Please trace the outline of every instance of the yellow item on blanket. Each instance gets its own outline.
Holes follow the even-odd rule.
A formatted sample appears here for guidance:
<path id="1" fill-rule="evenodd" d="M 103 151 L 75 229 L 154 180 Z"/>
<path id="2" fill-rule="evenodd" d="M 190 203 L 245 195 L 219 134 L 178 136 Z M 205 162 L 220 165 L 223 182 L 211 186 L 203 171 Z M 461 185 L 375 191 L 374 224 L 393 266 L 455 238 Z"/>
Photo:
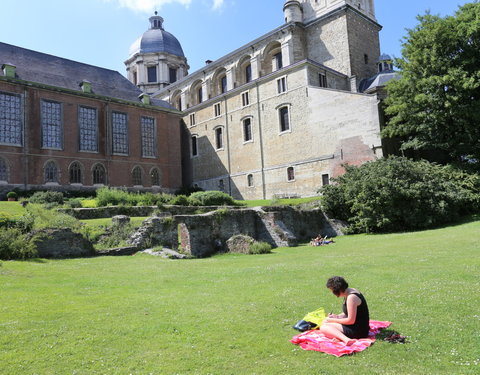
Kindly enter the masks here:
<path id="1" fill-rule="evenodd" d="M 303 319 L 305 321 L 311 322 L 316 324 L 317 326 L 321 325 L 323 321 L 327 316 L 325 312 L 324 308 L 320 308 L 316 310 L 307 314 Z"/>

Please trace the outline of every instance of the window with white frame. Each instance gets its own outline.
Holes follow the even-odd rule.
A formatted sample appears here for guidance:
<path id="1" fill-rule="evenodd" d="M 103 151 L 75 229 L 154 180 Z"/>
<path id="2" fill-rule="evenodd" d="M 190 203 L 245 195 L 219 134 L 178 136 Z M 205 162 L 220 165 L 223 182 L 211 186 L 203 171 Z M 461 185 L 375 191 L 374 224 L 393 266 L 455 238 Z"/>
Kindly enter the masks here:
<path id="1" fill-rule="evenodd" d="M 294 181 L 295 179 L 295 171 L 293 167 L 288 167 L 287 170 L 287 181 Z"/>
<path id="2" fill-rule="evenodd" d="M 117 154 L 128 155 L 129 150 L 128 145 L 128 131 L 127 114 L 123 113 L 116 112 L 112 112 L 112 153 Z"/>
<path id="3" fill-rule="evenodd" d="M 198 137 L 197 135 L 193 135 L 191 138 L 191 153 L 192 157 L 194 157 L 198 156 Z"/>
<path id="4" fill-rule="evenodd" d="M 251 118 L 247 118 L 243 120 L 243 128 L 244 142 L 248 142 L 253 140 L 252 131 L 252 122 Z"/>
<path id="5" fill-rule="evenodd" d="M 326 73 L 319 73 L 319 86 L 322 87 L 326 88 L 327 86 L 327 80 Z"/>
<path id="6" fill-rule="evenodd" d="M 20 95 L 13 94 L 2 92 L 0 92 L 0 143 L 5 144 L 22 146 L 22 103 Z"/>
<path id="7" fill-rule="evenodd" d="M 79 127 L 79 150 L 81 151 L 98 152 L 98 133 L 97 114 L 97 110 L 94 108 L 80 106 L 79 109 L 78 119 Z"/>
<path id="8" fill-rule="evenodd" d="M 156 157 L 157 154 L 156 149 L 156 137 L 155 120 L 154 118 L 142 116 L 141 119 L 141 134 L 142 156 L 145 157 Z"/>
<path id="9" fill-rule="evenodd" d="M 221 115 L 221 103 L 218 103 L 214 105 L 214 116 L 217 117 Z"/>
<path id="10" fill-rule="evenodd" d="M 242 106 L 244 107 L 249 105 L 250 104 L 249 99 L 249 93 L 248 91 L 241 93 L 242 101 Z"/>
<path id="11" fill-rule="evenodd" d="M 280 132 L 285 132 L 290 130 L 290 126 L 289 107 L 287 106 L 283 106 L 278 109 L 279 117 L 280 128 Z"/>
<path id="12" fill-rule="evenodd" d="M 223 149 L 223 127 L 217 127 L 215 130 L 215 145 L 217 150 L 222 149 Z"/>
<path id="13" fill-rule="evenodd" d="M 62 149 L 63 145 L 63 132 L 62 109 L 62 104 L 57 102 L 41 100 L 41 117 L 42 139 L 42 148 Z"/>
<path id="14" fill-rule="evenodd" d="M 282 78 L 277 79 L 277 93 L 281 93 L 286 92 L 287 88 L 286 79 L 286 77 L 282 77 Z"/>
<path id="15" fill-rule="evenodd" d="M 157 82 L 157 66 L 150 66 L 148 67 L 147 68 L 147 79 L 149 83 L 152 83 Z"/>

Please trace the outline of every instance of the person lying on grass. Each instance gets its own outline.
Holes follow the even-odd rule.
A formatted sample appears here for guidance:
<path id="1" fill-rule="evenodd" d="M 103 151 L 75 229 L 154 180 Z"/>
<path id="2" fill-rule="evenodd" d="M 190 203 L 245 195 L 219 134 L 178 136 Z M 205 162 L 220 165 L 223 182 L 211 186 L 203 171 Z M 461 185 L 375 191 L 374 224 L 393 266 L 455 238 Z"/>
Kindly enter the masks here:
<path id="1" fill-rule="evenodd" d="M 367 338 L 369 331 L 369 312 L 367 302 L 361 293 L 356 289 L 348 287 L 348 284 L 344 278 L 339 276 L 335 276 L 327 279 L 326 287 L 332 291 L 332 293 L 338 297 L 344 297 L 344 302 L 342 306 L 343 313 L 338 315 L 333 314 L 329 314 L 322 324 L 320 330 L 326 337 L 339 339 L 347 345 L 351 345 L 356 339 Z"/>

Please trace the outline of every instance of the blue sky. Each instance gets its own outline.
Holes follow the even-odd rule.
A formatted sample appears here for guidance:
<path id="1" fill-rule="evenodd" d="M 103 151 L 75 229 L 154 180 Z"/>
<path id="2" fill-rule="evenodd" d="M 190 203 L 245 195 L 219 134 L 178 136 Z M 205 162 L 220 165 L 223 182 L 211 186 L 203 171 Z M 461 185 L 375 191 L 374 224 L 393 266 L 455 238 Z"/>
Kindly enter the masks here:
<path id="1" fill-rule="evenodd" d="M 283 24 L 283 0 L 14 0 L 0 0 L 0 41 L 11 44 L 118 71 L 125 75 L 124 62 L 127 58 L 130 45 L 149 28 L 148 19 L 156 8 L 165 21 L 164 28 L 178 38 L 188 59 L 192 72 L 202 67 L 206 59 L 214 60 Z M 412 28 L 416 23 L 416 15 L 430 10 L 432 14 L 448 15 L 454 13 L 458 6 L 470 2 L 465 0 L 375 0 L 377 21 L 384 27 L 380 34 L 382 51 L 398 58 L 401 54 L 401 40 L 406 34 L 405 28 Z"/>

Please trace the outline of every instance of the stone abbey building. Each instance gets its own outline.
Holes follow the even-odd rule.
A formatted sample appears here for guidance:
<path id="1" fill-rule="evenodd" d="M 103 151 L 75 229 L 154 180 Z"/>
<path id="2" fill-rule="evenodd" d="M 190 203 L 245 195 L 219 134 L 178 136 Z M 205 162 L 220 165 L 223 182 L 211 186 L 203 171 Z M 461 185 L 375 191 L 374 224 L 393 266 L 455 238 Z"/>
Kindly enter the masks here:
<path id="1" fill-rule="evenodd" d="M 360 164 L 383 156 L 385 148 L 380 137 L 382 88 L 394 75 L 388 56 L 380 56 L 379 35 L 381 28 L 376 19 L 373 0 L 286 0 L 283 5 L 284 23 L 277 28 L 190 74 L 187 59 L 179 41 L 164 28 L 162 18 L 156 14 L 150 18 L 150 28 L 133 43 L 126 61 L 127 79 L 115 72 L 0 43 L 0 142 L 0 189 L 60 187 L 67 189 L 88 189 L 103 185 L 118 186 L 141 190 L 172 191 L 182 186 L 197 186 L 207 190 L 221 190 L 241 199 L 258 199 L 279 196 L 312 196 L 323 185 L 343 172 L 342 163 Z"/>
<path id="2" fill-rule="evenodd" d="M 154 97 L 168 102 L 183 112 L 183 121 L 187 129 L 183 151 L 184 181 L 207 190 L 222 190 L 238 198 L 249 199 L 270 198 L 274 196 L 313 196 L 318 189 L 343 172 L 342 163 L 359 164 L 383 156 L 378 90 L 392 74 L 390 62 L 380 60 L 379 32 L 382 28 L 376 21 L 373 0 L 286 0 L 283 7 L 284 24 L 213 62 L 209 61 L 201 70 L 186 75 L 184 69 L 188 66 L 179 43 L 163 30 L 161 17 L 151 17 L 152 29 L 144 35 L 145 51 L 138 47 L 126 62 L 129 79 Z M 156 29 L 163 38 L 163 50 L 154 52 L 150 33 Z M 158 80 L 150 81 L 155 70 Z M 382 80 L 376 74 L 381 70 Z"/>

